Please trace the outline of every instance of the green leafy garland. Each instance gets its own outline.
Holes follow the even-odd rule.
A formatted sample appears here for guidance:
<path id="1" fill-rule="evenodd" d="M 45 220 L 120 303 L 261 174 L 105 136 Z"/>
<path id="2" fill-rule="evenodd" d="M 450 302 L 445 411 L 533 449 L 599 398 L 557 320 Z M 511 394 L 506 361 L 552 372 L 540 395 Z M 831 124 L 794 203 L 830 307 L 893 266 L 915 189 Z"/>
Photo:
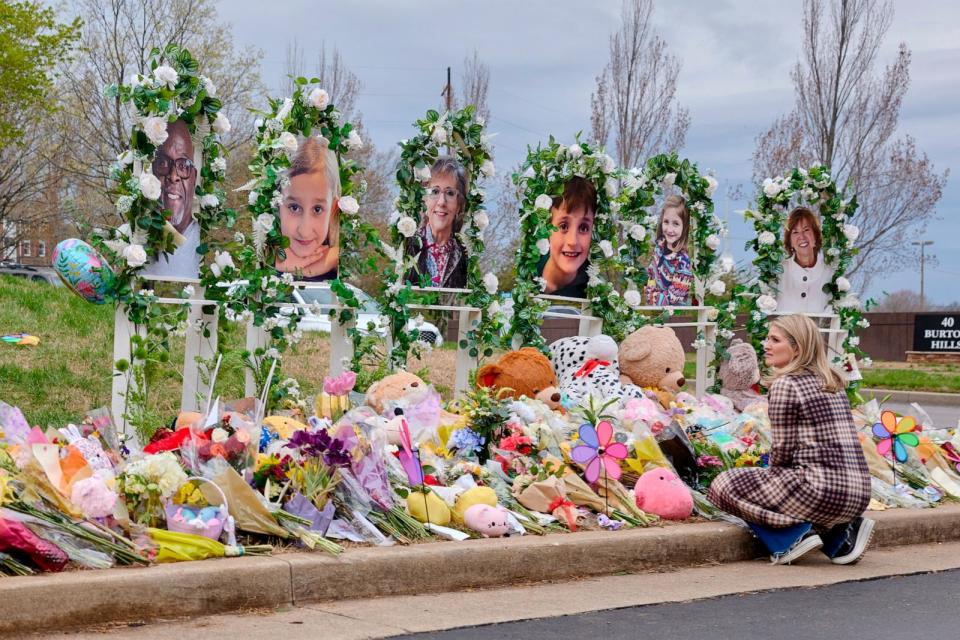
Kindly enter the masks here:
<path id="1" fill-rule="evenodd" d="M 850 282 L 844 277 L 858 250 L 853 244 L 859 234 L 858 228 L 849 223 L 858 207 L 855 195 L 849 196 L 834 183 L 828 167 L 816 163 L 808 169 L 794 168 L 785 175 L 766 179 L 758 191 L 755 210 L 748 210 L 743 215 L 754 224 L 755 237 L 746 243 L 746 249 L 753 249 L 757 256 L 753 263 L 758 272 L 758 282 L 744 291 L 748 314 L 747 329 L 755 349 L 760 353 L 767 333 L 767 315 L 776 310 L 777 285 L 783 272 L 786 251 L 783 242 L 783 229 L 792 200 L 819 209 L 825 261 L 835 271 L 824 290 L 829 294 L 831 310 L 839 316 L 841 329 L 848 331 L 843 346 L 846 353 L 863 359 L 866 355 L 859 347 L 858 328 L 866 328 L 870 324 L 862 315 L 860 300 L 850 290 Z M 859 385 L 859 381 L 851 381 L 847 388 L 853 393 Z M 841 356 L 836 356 L 833 363 L 840 364 Z"/>
<path id="2" fill-rule="evenodd" d="M 484 192 L 477 183 L 479 178 L 493 178 L 494 170 L 491 147 L 484 133 L 483 122 L 475 116 L 475 108 L 471 105 L 457 111 L 441 114 L 434 110 L 428 111 L 424 118 L 416 121 L 417 135 L 401 143 L 401 155 L 396 175 L 400 194 L 396 201 L 397 209 L 391 220 L 390 243 L 383 241 L 379 250 L 394 264 L 389 283 L 382 293 L 381 306 L 384 315 L 388 320 L 393 342 L 390 358 L 392 367 L 403 367 L 417 335 L 406 330 L 409 317 L 408 305 L 425 301 L 431 294 L 424 292 L 413 292 L 405 280 L 407 274 L 416 263 L 416 255 L 407 256 L 404 244 L 420 228 L 426 192 L 424 185 L 429 179 L 430 168 L 447 147 L 466 172 L 468 190 L 464 207 L 464 224 L 458 236 L 468 255 L 466 305 L 481 309 L 481 322 L 470 330 L 461 348 L 469 347 L 471 357 L 490 357 L 504 319 L 497 297 L 498 282 L 492 272 L 482 276 L 480 262 L 484 249 L 483 232 L 489 224 L 489 216 L 483 208 Z"/>
<path id="3" fill-rule="evenodd" d="M 242 238 L 232 252 L 217 253 L 208 287 L 221 291 L 227 320 L 243 321 L 250 319 L 268 333 L 270 345 L 245 354 L 259 381 L 263 385 L 271 359 L 280 360 L 282 352 L 300 340 L 301 333 L 297 326 L 299 314 L 281 314 L 281 306 L 293 300 L 294 274 L 276 272 L 275 263 L 289 246 L 289 239 L 282 235 L 277 214 L 291 156 L 296 150 L 296 136 L 322 135 L 337 156 L 341 183 L 340 212 L 340 253 L 337 279 L 331 282 L 331 288 L 345 308 L 339 312 L 339 321 L 344 322 L 357 317 L 360 301 L 344 281 L 367 268 L 360 254 L 362 247 L 376 240 L 376 230 L 358 217 L 360 188 L 354 178 L 363 169 L 354 161 L 346 157 L 348 151 L 363 145 L 351 122 L 342 122 L 342 115 L 330 101 L 327 92 L 318 86 L 319 80 L 297 77 L 292 97 L 269 100 L 270 110 L 259 114 L 256 152 L 249 165 L 253 178 L 245 187 L 250 189 L 248 207 L 252 220 L 251 240 Z M 273 403 L 295 395 L 296 386 L 275 374 L 270 398 Z M 360 329 L 352 328 L 349 334 L 356 347 L 361 341 Z M 362 354 L 357 350 L 354 355 L 354 367 Z"/>
<path id="4" fill-rule="evenodd" d="M 617 197 L 618 185 L 614 161 L 600 149 L 581 142 L 579 134 L 568 148 L 551 137 L 545 147 L 540 145 L 535 150 L 528 147 L 528 154 L 520 172 L 513 175 L 513 180 L 522 193 L 520 205 L 520 245 L 517 256 L 517 274 L 513 294 L 513 312 L 511 329 L 512 347 L 530 346 L 545 349 L 545 342 L 541 334 L 542 315 L 550 303 L 535 297 L 542 294 L 545 283 L 538 273 L 539 260 L 549 252 L 549 236 L 556 228 L 550 223 L 552 198 L 562 196 L 565 184 L 573 177 L 581 177 L 593 183 L 597 193 L 597 204 L 589 259 L 587 293 L 591 313 L 603 321 L 605 332 L 622 335 L 621 322 L 627 315 L 626 303 L 608 278 L 622 272 L 620 261 L 609 239 L 614 236 L 614 221 L 611 212 L 611 199 Z"/>
<path id="5" fill-rule="evenodd" d="M 128 84 L 107 86 L 105 95 L 133 105 L 135 113 L 129 149 L 120 154 L 110 172 L 116 186 L 112 192 L 117 212 L 124 222 L 115 229 L 95 232 L 92 242 L 114 267 L 112 298 L 125 307 L 130 321 L 145 330 L 145 336 L 131 336 L 131 362 L 119 361 L 115 364 L 117 371 L 131 376 L 133 383 L 126 399 L 125 419 L 145 438 L 160 423 L 158 417 L 149 415 L 146 405 L 147 362 L 167 363 L 170 351 L 169 335 L 185 326 L 189 305 L 159 305 L 153 291 L 145 288 L 140 272 L 145 264 L 175 250 L 174 231 L 168 220 L 170 213 L 163 208 L 160 198 L 161 183 L 150 171 L 156 152 L 167 136 L 167 125 L 179 119 L 185 121 L 192 137 L 206 125 L 201 141 L 203 161 L 199 168 L 195 196 L 201 205 L 194 216 L 200 227 L 202 239 L 206 239 L 210 230 L 233 227 L 235 212 L 224 207 L 226 196 L 222 184 L 226 170 L 225 150 L 219 136 L 230 131 L 230 123 L 223 114 L 214 83 L 199 73 L 199 64 L 186 49 L 170 44 L 164 49 L 155 48 L 151 51 L 148 73 L 134 75 Z M 202 257 L 210 251 L 211 242 L 205 241 L 197 248 Z M 188 299 L 193 293 L 193 287 L 186 287 L 179 295 Z M 201 274 L 208 270 L 201 260 Z"/>
<path id="6" fill-rule="evenodd" d="M 692 258 L 695 280 L 702 290 L 701 305 L 714 307 L 707 319 L 717 324 L 716 352 L 712 366 L 717 368 L 726 355 L 726 348 L 733 336 L 736 306 L 731 306 L 725 283 L 721 278 L 733 270 L 732 260 L 718 260 L 717 252 L 727 231 L 722 222 L 714 213 L 713 194 L 718 184 L 712 176 L 701 176 L 696 165 L 687 160 L 681 160 L 675 153 L 659 155 L 649 159 L 642 170 L 632 169 L 624 176 L 622 192 L 617 200 L 619 224 L 626 230 L 627 250 L 633 261 L 625 267 L 625 274 L 634 294 L 627 292 L 624 296 L 630 309 L 643 306 L 642 292 L 648 278 L 645 266 L 640 260 L 648 255 L 655 238 L 658 215 L 646 209 L 654 204 L 655 196 L 663 193 L 664 188 L 675 187 L 686 202 L 692 223 L 687 245 L 694 248 L 696 254 Z M 671 309 L 653 317 L 633 313 L 627 324 L 628 333 L 645 324 L 661 324 L 674 313 Z M 701 329 L 692 347 L 705 346 L 705 335 Z"/>

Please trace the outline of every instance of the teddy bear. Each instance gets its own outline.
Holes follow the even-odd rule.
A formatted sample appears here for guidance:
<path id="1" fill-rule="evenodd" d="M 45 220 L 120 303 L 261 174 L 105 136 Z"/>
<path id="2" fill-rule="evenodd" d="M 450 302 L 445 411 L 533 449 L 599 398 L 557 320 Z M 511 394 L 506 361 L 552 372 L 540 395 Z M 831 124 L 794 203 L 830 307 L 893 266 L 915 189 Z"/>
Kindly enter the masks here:
<path id="1" fill-rule="evenodd" d="M 766 402 L 759 390 L 760 370 L 756 353 L 752 345 L 735 338 L 728 347 L 729 359 L 725 359 L 720 365 L 719 374 L 722 385 L 721 394 L 732 401 L 735 409 L 740 412 L 744 411 L 747 407 L 758 401 Z"/>
<path id="2" fill-rule="evenodd" d="M 558 380 L 549 359 L 534 347 L 525 347 L 515 351 L 511 351 L 505 354 L 494 364 L 486 364 L 477 371 L 477 386 L 504 390 L 504 395 L 517 399 L 523 396 L 540 400 L 555 410 L 561 407 Z"/>
<path id="3" fill-rule="evenodd" d="M 427 385 L 423 380 L 414 374 L 402 370 L 386 376 L 369 387 L 366 394 L 365 403 L 382 415 L 386 402 L 398 400 L 410 392 L 426 389 Z"/>
<path id="4" fill-rule="evenodd" d="M 598 335 L 591 337 L 577 336 L 560 339 L 550 345 L 551 359 L 559 380 L 561 394 L 566 396 L 571 401 L 578 403 L 589 396 L 605 399 L 616 398 L 643 397 L 641 390 L 632 384 L 624 385 L 621 381 L 621 376 L 617 361 L 617 345 L 611 337 L 604 335 Z"/>
<path id="5" fill-rule="evenodd" d="M 627 336 L 621 344 L 618 352 L 621 380 L 625 384 L 631 384 L 641 387 L 652 387 L 658 390 L 657 397 L 664 407 L 668 407 L 673 397 L 686 383 L 683 374 L 685 359 L 684 349 L 672 328 L 648 325 L 640 328 Z"/>

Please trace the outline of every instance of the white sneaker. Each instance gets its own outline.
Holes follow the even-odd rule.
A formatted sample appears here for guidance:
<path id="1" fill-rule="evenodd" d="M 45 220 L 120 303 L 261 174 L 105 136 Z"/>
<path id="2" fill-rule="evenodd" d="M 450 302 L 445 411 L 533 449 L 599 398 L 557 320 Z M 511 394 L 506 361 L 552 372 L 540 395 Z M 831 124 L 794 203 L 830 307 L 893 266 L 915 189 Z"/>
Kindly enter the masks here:
<path id="1" fill-rule="evenodd" d="M 790 564 L 811 551 L 816 550 L 823 546 L 823 542 L 819 535 L 811 531 L 802 537 L 787 550 L 781 553 L 771 555 L 771 564 L 778 565 L 785 565 Z"/>

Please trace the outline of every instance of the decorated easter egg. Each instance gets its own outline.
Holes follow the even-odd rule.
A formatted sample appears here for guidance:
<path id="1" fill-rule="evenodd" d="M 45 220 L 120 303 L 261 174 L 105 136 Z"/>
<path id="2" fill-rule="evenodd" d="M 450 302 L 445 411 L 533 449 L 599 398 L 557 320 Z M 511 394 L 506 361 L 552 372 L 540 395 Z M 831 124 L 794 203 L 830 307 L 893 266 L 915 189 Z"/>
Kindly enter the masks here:
<path id="1" fill-rule="evenodd" d="M 55 247 L 52 258 L 53 267 L 66 286 L 83 299 L 94 304 L 103 304 L 110 290 L 114 275 L 106 261 L 86 242 L 75 238 L 62 241 Z"/>

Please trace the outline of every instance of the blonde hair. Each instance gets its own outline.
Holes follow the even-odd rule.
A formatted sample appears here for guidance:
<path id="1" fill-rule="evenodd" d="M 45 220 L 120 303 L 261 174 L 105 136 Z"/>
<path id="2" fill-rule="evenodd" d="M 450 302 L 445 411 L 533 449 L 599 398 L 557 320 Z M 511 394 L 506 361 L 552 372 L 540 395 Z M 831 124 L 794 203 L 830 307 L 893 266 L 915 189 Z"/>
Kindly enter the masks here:
<path id="1" fill-rule="evenodd" d="M 802 313 L 778 317 L 770 323 L 770 328 L 776 327 L 784 334 L 791 346 L 798 350 L 796 356 L 786 365 L 773 371 L 772 379 L 804 371 L 817 375 L 821 379 L 823 391 L 835 393 L 845 388 L 841 375 L 831 368 L 819 330 L 815 322 Z"/>
<path id="2" fill-rule="evenodd" d="M 664 200 L 656 230 L 656 241 L 664 240 L 663 227 L 663 217 L 665 212 L 670 209 L 674 209 L 678 211 L 683 227 L 681 236 L 674 251 L 687 250 L 688 237 L 690 225 L 690 215 L 686 205 L 686 200 L 682 197 L 678 195 L 671 195 Z"/>
<path id="3" fill-rule="evenodd" d="M 291 178 L 302 175 L 325 173 L 327 178 L 333 200 L 338 201 L 341 195 L 342 188 L 339 170 L 339 163 L 336 153 L 329 146 L 328 141 L 317 136 L 309 136 L 300 144 L 287 172 L 287 177 Z M 337 247 L 339 238 L 339 206 L 334 206 L 330 221 L 326 242 L 330 247 Z"/>

